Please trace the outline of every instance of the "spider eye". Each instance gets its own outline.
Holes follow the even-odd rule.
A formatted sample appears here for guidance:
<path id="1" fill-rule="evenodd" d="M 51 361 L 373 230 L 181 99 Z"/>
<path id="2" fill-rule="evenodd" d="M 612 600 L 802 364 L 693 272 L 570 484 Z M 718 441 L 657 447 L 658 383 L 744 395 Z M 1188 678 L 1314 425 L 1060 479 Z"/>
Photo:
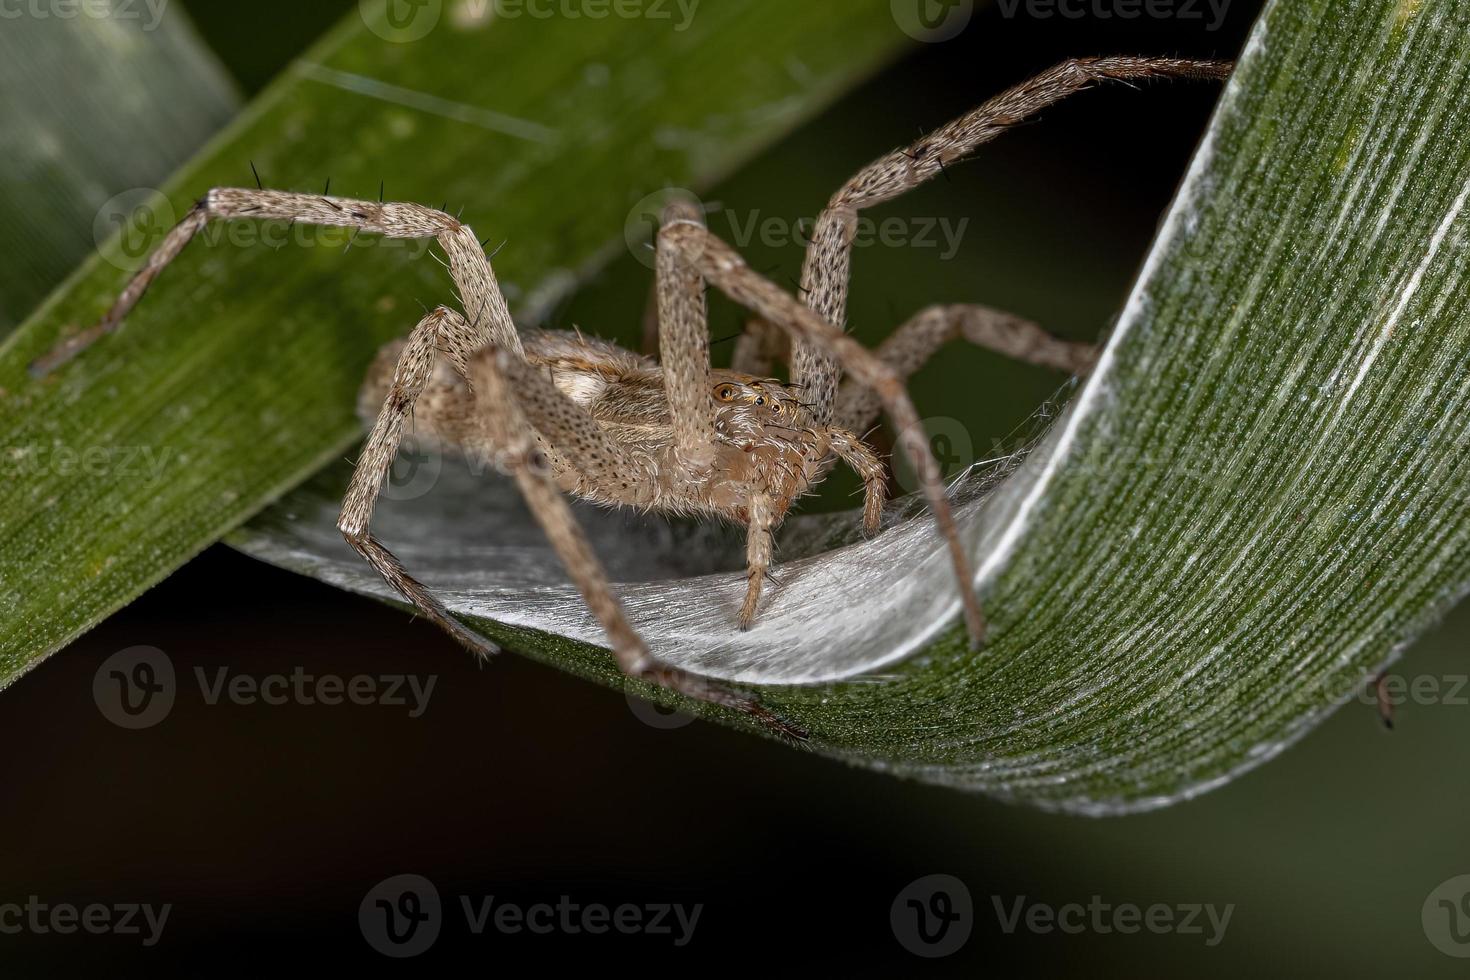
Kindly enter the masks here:
<path id="1" fill-rule="evenodd" d="M 755 400 L 755 405 L 759 406 L 763 406 L 765 404 L 765 400 L 764 396 L 757 396 Z"/>
<path id="2" fill-rule="evenodd" d="M 728 384 L 722 384 L 715 388 L 715 394 L 716 398 L 722 401 L 730 401 L 734 399 L 736 392 L 735 386 Z"/>

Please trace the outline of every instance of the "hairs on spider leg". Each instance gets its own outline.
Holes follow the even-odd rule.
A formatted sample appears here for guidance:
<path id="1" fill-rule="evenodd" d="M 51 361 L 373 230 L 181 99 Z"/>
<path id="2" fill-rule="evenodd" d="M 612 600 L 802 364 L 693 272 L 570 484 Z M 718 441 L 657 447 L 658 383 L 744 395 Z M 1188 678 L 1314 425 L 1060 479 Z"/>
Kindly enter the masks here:
<path id="1" fill-rule="evenodd" d="M 788 273 L 784 275 L 798 293 L 805 293 L 809 291 L 806 287 L 802 286 L 803 285 Z"/>
<path id="2" fill-rule="evenodd" d="M 490 298 L 487 294 L 482 300 L 480 306 L 475 315 L 470 322 L 471 329 L 476 328 L 480 325 L 480 319 L 484 312 Z"/>

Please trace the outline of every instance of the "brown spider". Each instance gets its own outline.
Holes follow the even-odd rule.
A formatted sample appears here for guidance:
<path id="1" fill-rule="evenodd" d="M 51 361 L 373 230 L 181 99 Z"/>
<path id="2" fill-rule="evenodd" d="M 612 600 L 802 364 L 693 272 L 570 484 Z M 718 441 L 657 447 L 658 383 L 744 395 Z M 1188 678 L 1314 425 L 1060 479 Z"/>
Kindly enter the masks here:
<path id="1" fill-rule="evenodd" d="M 271 219 L 346 227 L 396 238 L 435 238 L 444 251 L 466 315 L 444 305 L 427 314 L 408 337 L 383 349 L 363 385 L 359 409 L 373 423 L 344 500 L 339 526 L 347 541 L 414 606 L 474 651 L 487 649 L 368 530 L 373 509 L 412 416 L 416 434 L 484 460 L 511 474 L 590 609 L 604 628 L 622 670 L 692 696 L 747 711 L 787 735 L 801 735 L 747 697 L 658 662 L 631 628 L 562 493 L 612 505 L 728 519 L 748 527 L 748 589 L 737 619 L 743 628 L 752 624 L 772 558 L 772 536 L 794 501 L 822 480 L 836 460 L 853 467 L 865 483 L 864 526 L 876 533 L 884 502 L 885 470 L 877 455 L 856 436 L 885 410 L 916 472 L 951 556 L 971 643 L 979 645 L 985 629 L 970 566 L 949 509 L 941 476 L 903 382 L 943 344 L 957 337 L 1033 363 L 1084 374 L 1095 357 L 1092 345 L 1064 341 L 1017 317 L 979 306 L 941 306 L 922 311 L 872 352 L 843 332 L 850 252 L 859 212 L 914 188 L 1024 118 L 1098 81 L 1160 77 L 1225 78 L 1229 63 L 1158 58 L 1111 57 L 1065 61 L 861 171 L 836 193 L 812 229 L 799 300 L 750 269 L 732 249 L 705 229 L 699 209 L 678 201 L 666 208 L 656 244 L 657 360 L 578 333 L 517 331 L 482 247 L 472 231 L 449 214 L 410 203 L 371 202 L 259 189 L 212 189 L 173 229 L 96 326 L 71 338 L 32 367 L 43 374 L 120 324 L 159 273 L 211 219 Z M 730 370 L 711 368 L 706 317 L 706 285 L 710 283 L 758 315 Z M 767 378 L 773 331 L 790 342 L 790 383 Z M 837 386 L 844 370 L 860 387 Z"/>

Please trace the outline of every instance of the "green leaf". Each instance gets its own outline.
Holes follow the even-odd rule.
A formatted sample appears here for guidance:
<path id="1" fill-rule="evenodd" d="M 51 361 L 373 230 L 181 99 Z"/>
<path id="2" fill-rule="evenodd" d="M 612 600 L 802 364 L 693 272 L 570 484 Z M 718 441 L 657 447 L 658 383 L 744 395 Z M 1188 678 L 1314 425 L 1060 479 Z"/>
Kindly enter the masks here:
<path id="1" fill-rule="evenodd" d="M 1307 731 L 1440 614 L 1470 582 L 1470 523 L 1463 500 L 1467 340 L 1465 249 L 1470 148 L 1459 136 L 1470 117 L 1470 5 L 1277 0 L 1262 17 L 1113 335 L 1101 369 L 997 491 L 965 508 L 993 630 L 986 650 L 970 654 L 954 628 L 896 664 L 886 643 L 834 670 L 848 681 L 762 687 L 765 702 L 812 732 L 814 749 L 852 762 L 1059 809 L 1102 813 L 1143 809 L 1196 794 L 1267 758 Z M 276 467 L 280 487 L 338 449 L 310 458 L 283 438 L 335 418 L 342 432 L 366 351 L 413 320 L 389 325 L 359 293 L 397 298 L 419 273 L 428 303 L 442 296 L 443 275 L 365 250 L 338 264 L 318 248 L 296 249 L 289 264 L 258 249 L 219 257 L 196 247 L 136 313 L 126 333 L 89 353 L 49 388 L 82 400 L 160 357 L 178 369 L 207 354 L 229 367 L 213 397 L 230 399 L 235 411 L 148 434 L 246 482 L 247 463 Z M 487 568 L 474 520 L 513 512 L 494 479 L 471 483 L 446 463 L 433 494 L 384 506 L 385 534 L 405 531 L 456 607 L 468 611 L 557 596 L 554 570 L 532 553 L 522 569 Z M 717 577 L 668 581 L 669 573 L 716 572 L 726 543 L 679 527 L 593 523 L 602 554 L 667 614 L 725 588 Z M 380 587 L 359 567 L 336 562 L 331 528 L 341 466 L 327 471 L 235 539 L 254 552 L 370 593 Z M 787 531 L 797 585 L 864 554 L 922 562 L 922 521 L 840 549 L 845 517 L 796 520 Z M 66 493 L 48 507 L 32 493 L 30 510 L 74 535 L 84 516 L 110 535 L 114 522 L 166 542 L 180 479 L 221 487 L 183 465 L 166 481 L 127 500 L 147 518 L 80 510 Z M 624 684 L 605 654 L 581 642 L 471 616 L 471 621 L 522 652 L 616 687 Z M 568 268 L 526 228 L 496 259 L 508 280 L 532 284 L 535 269 Z M 885 590 L 926 606 L 909 624 L 917 637 L 938 623 L 942 580 L 894 575 Z M 430 176 L 391 194 L 435 203 L 436 185 L 472 202 L 485 192 L 425 157 Z M 9 500 L 0 534 L 0 575 L 24 561 L 45 564 L 41 533 L 10 533 Z M 48 628 L 58 606 L 55 591 L 6 616 L 0 639 Z M 51 308 L 43 338 L 0 354 L 0 384 L 23 383 L 15 369 L 46 348 L 66 313 Z M 40 433 L 51 419 L 69 437 L 103 417 L 125 439 L 137 393 L 111 416 L 26 416 Z M 626 187 L 614 208 L 590 193 L 562 234 L 580 236 L 593 208 L 608 232 L 638 195 Z M 806 646 L 769 645 L 763 662 L 714 671 L 777 670 L 809 658 Z M 212 375 L 200 372 L 142 402 L 148 419 Z M 302 139 L 270 161 L 293 174 L 318 145 Z M 855 615 L 889 596 L 867 587 L 842 596 Z M 202 297 L 209 330 L 169 323 Z M 299 348 L 353 359 L 352 367 L 291 357 Z M 110 345 L 119 360 L 74 383 Z M 524 521 L 505 521 L 504 535 L 533 543 Z M 95 316 L 109 291 L 97 285 L 82 305 Z M 73 544 L 52 572 L 95 553 Z M 684 704 L 691 712 L 747 725 L 709 706 Z M 868 617 L 857 624 L 879 633 L 898 616 Z M 162 331 L 195 347 L 151 341 Z M 690 554 L 689 542 L 708 543 L 712 556 Z M 301 387 L 319 386 L 306 412 Z M 673 696 L 629 685 L 670 705 Z"/>
<path id="2" fill-rule="evenodd" d="M 998 491 L 965 511 L 993 626 L 986 650 L 970 654 L 957 629 L 893 664 L 894 629 L 922 639 L 948 583 L 917 568 L 937 546 L 903 525 L 872 541 L 829 551 L 843 517 L 795 518 L 783 543 L 783 594 L 745 643 L 713 618 L 737 576 L 672 577 L 729 565 L 728 542 L 583 515 L 616 568 L 636 621 L 666 658 L 739 679 L 789 679 L 816 666 L 848 682 L 761 688 L 766 703 L 810 731 L 817 751 L 865 765 L 1058 809 L 1107 814 L 1150 808 L 1201 792 L 1269 757 L 1311 728 L 1445 610 L 1470 582 L 1470 521 L 1463 501 L 1470 320 L 1465 311 L 1470 145 L 1457 137 L 1470 119 L 1470 4 L 1358 5 L 1278 0 L 1257 26 L 1092 380 Z M 528 560 L 513 500 L 430 457 L 440 472 L 434 494 L 385 506 L 384 533 L 478 627 L 546 661 L 615 686 L 622 683 L 603 654 L 527 626 L 596 639 L 547 561 Z M 372 595 L 386 591 L 330 538 L 341 473 L 324 475 L 241 537 L 251 552 Z M 504 516 L 482 535 L 466 518 L 468 501 Z"/>
<path id="3" fill-rule="evenodd" d="M 334 193 L 448 204 L 502 249 L 495 263 L 511 303 L 534 315 L 621 247 L 629 208 L 656 187 L 708 183 L 810 114 L 907 43 L 883 3 L 857 8 L 831 0 L 796 5 L 761 2 L 702 6 L 695 18 L 477 18 L 434 4 L 414 9 L 443 17 L 395 31 L 382 12 L 351 15 L 296 63 L 158 194 L 140 196 L 118 215 L 127 225 L 0 348 L 0 411 L 7 492 L 0 500 L 0 685 L 16 677 L 350 447 L 360 432 L 353 411 L 356 388 L 376 348 L 417 321 L 419 306 L 450 298 L 448 278 L 420 244 L 375 241 L 301 227 L 221 226 L 193 244 L 118 332 L 40 381 L 26 367 L 64 336 L 95 321 L 157 238 L 208 186 L 248 184 L 252 162 L 271 187 L 317 190 L 330 178 Z"/>

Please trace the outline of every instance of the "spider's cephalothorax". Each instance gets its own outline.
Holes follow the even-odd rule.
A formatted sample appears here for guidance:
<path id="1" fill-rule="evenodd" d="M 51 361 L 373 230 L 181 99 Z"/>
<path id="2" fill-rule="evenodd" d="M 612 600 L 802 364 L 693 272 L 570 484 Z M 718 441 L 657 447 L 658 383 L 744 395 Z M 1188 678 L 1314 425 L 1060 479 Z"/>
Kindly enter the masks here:
<path id="1" fill-rule="evenodd" d="M 621 467 L 590 469 L 580 465 L 578 456 L 538 433 L 535 439 L 559 490 L 598 503 L 667 513 L 710 516 L 749 526 L 753 507 L 768 506 L 772 530 L 781 522 L 795 500 L 814 489 L 837 459 L 848 463 L 865 482 L 865 530 L 876 533 L 884 502 L 885 470 L 878 456 L 849 430 L 814 423 L 801 400 L 799 386 L 732 370 L 709 371 L 714 439 L 702 460 L 680 459 L 663 370 L 655 360 L 579 332 L 528 331 L 521 335 L 527 364 L 543 371 L 557 392 L 588 415 L 622 452 Z M 473 390 L 442 354 L 417 402 L 414 437 L 458 450 L 504 468 L 506 447 L 498 445 L 481 424 Z M 359 394 L 359 413 L 369 424 L 387 396 L 407 341 L 397 341 L 382 349 Z M 754 616 L 759 589 L 753 589 L 740 621 L 748 627 Z"/>
<path id="2" fill-rule="evenodd" d="M 811 229 L 798 299 L 759 274 L 703 226 L 700 210 L 686 203 L 669 206 L 656 242 L 657 360 L 573 333 L 518 331 L 480 242 L 455 216 L 420 205 L 239 188 L 213 188 L 165 238 L 97 325 L 73 336 L 31 366 L 43 375 L 119 326 L 155 278 L 210 220 L 264 219 L 343 227 L 394 238 L 434 239 L 444 251 L 464 312 L 442 306 L 426 315 L 405 340 L 386 348 L 363 387 L 363 414 L 374 419 L 337 522 L 346 540 L 412 605 L 470 647 L 484 652 L 489 643 L 464 627 L 369 531 L 374 504 L 403 439 L 413 431 L 493 461 L 511 474 L 628 674 L 751 713 L 786 735 L 800 734 L 747 697 L 658 662 L 628 621 L 562 493 L 616 505 L 718 516 L 747 526 L 748 587 L 738 621 L 751 625 L 772 556 L 772 533 L 796 498 L 809 491 L 837 458 L 852 466 L 866 482 L 865 526 L 876 531 L 882 507 L 883 470 L 873 453 L 856 438 L 884 411 L 915 470 L 956 574 L 964 620 L 974 645 L 985 629 L 969 562 L 948 505 L 942 478 L 903 382 L 943 344 L 959 338 L 1037 364 L 1083 374 L 1095 358 L 1091 345 L 1060 340 L 1029 321 L 978 305 L 946 305 L 923 309 L 873 352 L 844 333 L 848 273 L 859 214 L 931 179 L 993 137 L 1062 98 L 1108 79 L 1224 78 L 1230 64 L 1165 58 L 1114 57 L 1068 60 L 868 166 L 839 189 Z M 774 330 L 788 339 L 791 385 L 769 380 L 768 344 L 739 344 L 730 371 L 712 368 L 704 291 L 710 284 L 757 314 L 748 334 Z"/>

